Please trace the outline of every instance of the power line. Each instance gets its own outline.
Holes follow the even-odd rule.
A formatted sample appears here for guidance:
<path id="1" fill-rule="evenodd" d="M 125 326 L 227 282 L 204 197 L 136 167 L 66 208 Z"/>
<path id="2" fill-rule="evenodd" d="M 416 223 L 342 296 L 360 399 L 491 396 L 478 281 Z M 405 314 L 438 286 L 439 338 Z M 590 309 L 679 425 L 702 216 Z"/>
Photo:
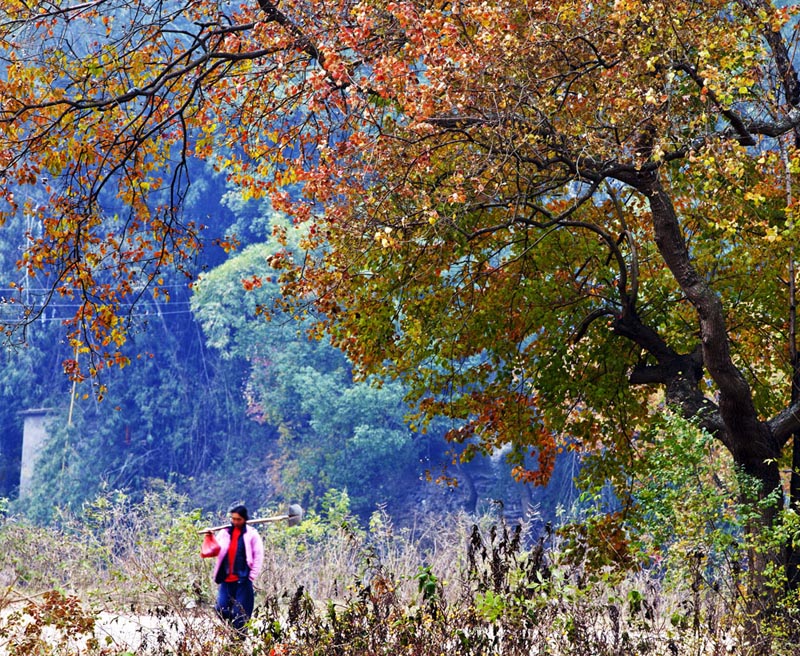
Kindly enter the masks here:
<path id="1" fill-rule="evenodd" d="M 194 316 L 194 313 L 189 310 L 179 310 L 177 311 L 173 311 L 167 312 L 142 314 L 136 315 L 138 319 L 155 318 L 162 316 L 172 316 L 187 315 Z M 66 321 L 71 320 L 74 316 L 45 316 L 43 315 L 38 318 L 30 322 L 34 323 L 37 321 Z M 0 323 L 2 323 L 4 319 L 0 318 Z"/>

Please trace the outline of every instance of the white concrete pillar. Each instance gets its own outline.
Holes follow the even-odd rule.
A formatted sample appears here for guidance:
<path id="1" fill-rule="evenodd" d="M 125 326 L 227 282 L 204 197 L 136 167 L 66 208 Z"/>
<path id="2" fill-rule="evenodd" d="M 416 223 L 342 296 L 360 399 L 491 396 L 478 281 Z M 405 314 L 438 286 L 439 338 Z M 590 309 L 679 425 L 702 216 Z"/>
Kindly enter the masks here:
<path id="1" fill-rule="evenodd" d="M 47 422 L 52 416 L 52 410 L 48 408 L 37 408 L 20 412 L 24 419 L 22 452 L 21 456 L 19 498 L 25 497 L 29 492 L 35 468 L 36 459 L 47 437 Z"/>

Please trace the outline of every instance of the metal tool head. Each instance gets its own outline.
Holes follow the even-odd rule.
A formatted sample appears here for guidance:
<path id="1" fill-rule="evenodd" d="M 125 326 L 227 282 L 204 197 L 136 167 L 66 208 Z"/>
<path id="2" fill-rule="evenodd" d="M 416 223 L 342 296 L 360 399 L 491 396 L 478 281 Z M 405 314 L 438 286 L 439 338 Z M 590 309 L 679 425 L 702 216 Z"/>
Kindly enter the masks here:
<path id="1" fill-rule="evenodd" d="M 294 526 L 299 525 L 302 520 L 303 514 L 303 508 L 298 504 L 291 504 L 288 509 L 288 520 L 287 522 L 289 526 Z"/>

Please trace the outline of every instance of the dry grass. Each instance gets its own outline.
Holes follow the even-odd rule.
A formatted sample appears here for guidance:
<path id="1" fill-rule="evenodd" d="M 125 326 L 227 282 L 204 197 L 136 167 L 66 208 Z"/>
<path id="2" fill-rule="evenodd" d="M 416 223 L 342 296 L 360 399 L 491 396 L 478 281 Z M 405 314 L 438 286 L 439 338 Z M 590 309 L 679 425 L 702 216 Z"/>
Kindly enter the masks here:
<path id="1" fill-rule="evenodd" d="M 10 656 L 41 654 L 150 654 L 183 656 L 229 654 L 357 656 L 441 655 L 531 656 L 706 655 L 771 653 L 780 656 L 795 654 L 790 625 L 778 621 L 755 634 L 742 632 L 746 623 L 739 594 L 718 585 L 719 578 L 690 577 L 666 586 L 667 576 L 652 569 L 623 573 L 610 566 L 590 571 L 552 536 L 537 538 L 497 522 L 495 518 L 432 514 L 417 517 L 413 526 L 398 529 L 384 513 L 377 513 L 366 530 L 347 520 L 308 516 L 299 528 L 274 525 L 262 531 L 267 547 L 266 565 L 257 585 L 257 610 L 248 640 L 241 644 L 214 618 L 210 563 L 200 559 L 197 529 L 206 520 L 165 489 L 134 505 L 115 495 L 99 501 L 79 519 L 65 517 L 59 528 L 38 528 L 8 520 L 0 529 L 0 608 L 0 646 Z"/>

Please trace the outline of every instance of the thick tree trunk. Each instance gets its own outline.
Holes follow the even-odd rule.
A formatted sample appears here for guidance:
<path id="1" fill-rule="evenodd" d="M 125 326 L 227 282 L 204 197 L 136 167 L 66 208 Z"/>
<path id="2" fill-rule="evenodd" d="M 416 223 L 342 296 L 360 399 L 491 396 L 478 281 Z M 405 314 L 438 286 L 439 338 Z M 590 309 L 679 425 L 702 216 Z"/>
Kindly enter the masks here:
<path id="1" fill-rule="evenodd" d="M 790 480 L 789 504 L 794 508 L 800 507 L 800 433 L 796 432 L 793 436 L 792 453 L 792 462 Z M 800 549 L 789 544 L 787 548 L 788 552 L 787 557 L 787 584 L 789 590 L 797 590 L 800 585 Z"/>
<path id="2" fill-rule="evenodd" d="M 800 430 L 795 430 L 792 435 L 792 450 L 791 469 L 789 485 L 789 505 L 793 508 L 800 508 Z M 800 548 L 794 547 L 791 542 L 787 546 L 787 589 L 796 591 L 800 585 Z M 791 396 L 793 405 L 800 401 L 800 358 L 795 347 L 793 355 L 793 368 L 792 391 Z"/>
<path id="3" fill-rule="evenodd" d="M 772 424 L 761 420 L 757 414 L 749 385 L 732 359 L 724 309 L 719 297 L 694 267 L 671 199 L 655 172 L 630 175 L 624 180 L 642 192 L 649 200 L 657 247 L 664 260 L 687 299 L 698 313 L 700 336 L 700 358 L 696 360 L 660 349 L 656 351 L 650 350 L 659 360 L 659 367 L 667 390 L 668 401 L 679 404 L 686 415 L 695 415 L 707 411 L 699 384 L 704 369 L 717 385 L 717 408 L 703 419 L 706 426 L 727 448 L 744 475 L 756 484 L 754 492 L 748 493 L 746 483 L 742 488 L 755 512 L 755 521 L 749 528 L 753 535 L 772 525 L 778 512 L 782 494 L 777 494 L 775 505 L 763 502 L 781 488 L 778 460 L 785 440 L 775 438 Z M 761 578 L 768 561 L 775 562 L 782 559 L 782 554 L 752 551 L 751 556 L 751 582 L 759 593 L 758 606 L 763 600 L 768 606 L 771 601 L 763 596 L 769 589 Z"/>

